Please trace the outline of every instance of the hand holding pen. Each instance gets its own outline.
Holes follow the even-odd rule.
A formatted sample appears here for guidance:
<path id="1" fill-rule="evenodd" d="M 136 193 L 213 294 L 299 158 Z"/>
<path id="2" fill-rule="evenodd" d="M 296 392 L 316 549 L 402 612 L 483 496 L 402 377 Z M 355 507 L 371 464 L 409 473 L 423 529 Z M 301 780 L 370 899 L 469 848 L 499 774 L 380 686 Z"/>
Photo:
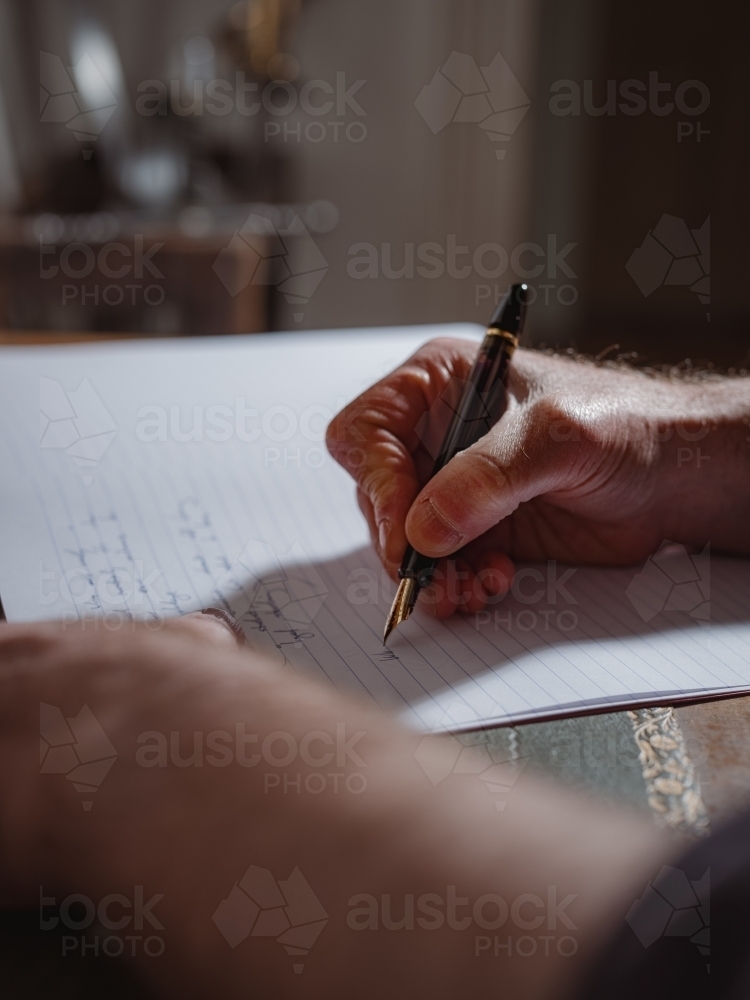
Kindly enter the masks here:
<path id="1" fill-rule="evenodd" d="M 453 458 L 433 477 L 434 453 L 430 456 L 415 430 L 455 380 L 467 381 L 477 356 L 477 342 L 445 337 L 428 342 L 410 358 L 348 405 L 331 423 L 327 437 L 328 450 L 356 481 L 358 503 L 369 525 L 372 542 L 388 574 L 396 581 L 407 546 L 439 562 L 431 586 L 422 591 L 421 607 L 438 618 L 496 608 L 513 580 L 515 560 L 598 565 L 633 565 L 656 551 L 664 538 L 701 549 L 705 544 L 750 554 L 750 521 L 747 517 L 746 467 L 736 456 L 746 454 L 746 380 L 724 380 L 697 385 L 679 380 L 654 379 L 642 373 L 520 348 L 514 354 L 505 381 L 509 406 L 484 436 Z M 710 467 L 679 464 L 685 426 L 714 427 L 702 447 L 711 454 Z M 526 576 L 514 585 L 531 607 L 551 607 L 545 566 L 542 580 Z M 567 609 L 563 593 L 555 592 L 552 600 Z"/>
<path id="2" fill-rule="evenodd" d="M 449 426 L 431 473 L 431 478 L 438 474 L 453 458 L 484 436 L 504 412 L 507 402 L 505 382 L 509 364 L 523 331 L 528 289 L 524 283 L 511 288 L 493 315 L 452 420 Z M 393 629 L 410 616 L 420 591 L 431 584 L 438 560 L 433 556 L 424 555 L 408 544 L 399 571 L 399 586 L 386 621 L 383 640 L 385 644 Z"/>

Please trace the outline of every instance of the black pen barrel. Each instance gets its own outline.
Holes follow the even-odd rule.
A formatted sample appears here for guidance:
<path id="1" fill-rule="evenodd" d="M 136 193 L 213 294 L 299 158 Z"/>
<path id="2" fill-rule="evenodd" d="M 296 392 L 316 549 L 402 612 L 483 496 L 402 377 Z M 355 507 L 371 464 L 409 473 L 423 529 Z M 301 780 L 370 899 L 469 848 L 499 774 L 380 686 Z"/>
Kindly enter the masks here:
<path id="1" fill-rule="evenodd" d="M 485 435 L 504 412 L 507 402 L 507 394 L 505 383 L 507 369 L 516 345 L 516 338 L 504 331 L 491 327 L 487 332 L 462 394 L 460 401 L 431 474 L 431 479 L 460 452 L 469 447 Z M 420 554 L 408 545 L 399 573 L 399 578 L 414 578 L 421 589 L 431 582 L 437 560 Z"/>
<path id="2" fill-rule="evenodd" d="M 435 476 L 455 455 L 474 444 L 489 431 L 505 410 L 507 401 L 505 382 L 506 373 L 515 345 L 509 337 L 500 331 L 490 329 L 485 336 L 465 387 L 455 415 L 447 433 L 440 453 L 432 469 L 431 478 Z"/>

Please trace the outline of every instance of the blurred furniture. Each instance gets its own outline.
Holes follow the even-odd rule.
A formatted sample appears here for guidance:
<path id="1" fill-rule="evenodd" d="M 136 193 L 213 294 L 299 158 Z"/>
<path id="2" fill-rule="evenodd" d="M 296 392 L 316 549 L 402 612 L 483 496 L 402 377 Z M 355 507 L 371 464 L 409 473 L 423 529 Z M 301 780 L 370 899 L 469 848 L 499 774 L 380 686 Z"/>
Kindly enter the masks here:
<path id="1" fill-rule="evenodd" d="M 26 220 L 12 218 L 0 227 L 0 329 L 38 331 L 49 330 L 72 331 L 124 332 L 169 336 L 260 332 L 269 328 L 269 285 L 248 281 L 244 288 L 240 279 L 231 284 L 233 263 L 237 274 L 254 271 L 253 251 L 244 245 L 227 247 L 231 236 L 221 232 L 189 236 L 176 225 L 156 224 L 140 226 L 140 232 L 120 233 L 111 239 L 69 238 L 47 242 L 37 237 Z M 229 289 L 213 269 L 221 251 L 225 276 L 231 280 Z M 252 277 L 262 280 L 260 272 Z"/>

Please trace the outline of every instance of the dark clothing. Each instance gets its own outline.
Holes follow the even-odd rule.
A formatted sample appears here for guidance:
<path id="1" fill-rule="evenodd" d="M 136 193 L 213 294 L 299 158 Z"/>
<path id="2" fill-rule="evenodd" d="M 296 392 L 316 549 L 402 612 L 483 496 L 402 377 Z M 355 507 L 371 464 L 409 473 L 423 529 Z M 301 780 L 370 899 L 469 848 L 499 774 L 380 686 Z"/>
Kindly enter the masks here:
<path id="1" fill-rule="evenodd" d="M 750 812 L 741 815 L 711 837 L 695 846 L 678 862 L 664 867 L 626 916 L 626 924 L 598 962 L 587 987 L 576 1000 L 726 1000 L 750 1000 Z"/>

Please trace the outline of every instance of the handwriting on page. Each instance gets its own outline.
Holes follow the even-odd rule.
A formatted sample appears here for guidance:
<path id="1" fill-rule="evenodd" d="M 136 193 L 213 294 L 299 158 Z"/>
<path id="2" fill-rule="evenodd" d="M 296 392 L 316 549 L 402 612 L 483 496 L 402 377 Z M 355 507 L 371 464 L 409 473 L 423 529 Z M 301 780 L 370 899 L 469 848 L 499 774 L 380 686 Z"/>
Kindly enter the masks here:
<path id="1" fill-rule="evenodd" d="M 137 617 L 153 620 L 162 617 L 164 613 L 180 609 L 176 600 L 166 597 L 159 598 L 152 586 L 160 573 L 159 569 L 146 574 L 141 560 L 134 558 L 129 532 L 114 510 L 105 512 L 92 512 L 80 519 L 72 519 L 62 531 L 63 537 L 60 553 L 65 567 L 61 579 L 55 571 L 42 571 L 42 600 L 56 601 L 61 588 L 72 605 L 86 613 L 116 613 L 130 619 Z M 44 593 L 45 577 L 53 579 L 55 585 L 49 594 Z M 141 602 L 145 605 L 139 614 L 134 610 Z"/>

